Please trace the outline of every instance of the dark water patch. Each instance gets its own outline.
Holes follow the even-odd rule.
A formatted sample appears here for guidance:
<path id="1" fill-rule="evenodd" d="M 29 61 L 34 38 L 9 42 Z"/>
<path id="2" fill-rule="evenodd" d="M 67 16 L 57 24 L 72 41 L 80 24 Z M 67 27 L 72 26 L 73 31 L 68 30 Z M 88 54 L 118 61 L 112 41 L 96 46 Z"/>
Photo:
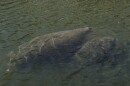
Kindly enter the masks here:
<path id="1" fill-rule="evenodd" d="M 11 15 L 13 16 L 7 17 L 6 16 L 4 20 L 4 17 L 1 21 L 0 19 L 0 23 L 4 24 L 8 24 L 10 22 L 14 20 L 16 21 L 16 19 L 20 18 L 17 16 Z"/>
<path id="2" fill-rule="evenodd" d="M 27 1 L 19 1 L 21 2 L 17 1 L 15 1 L 9 4 L 6 3 L 6 6 L 5 4 L 1 4 L 1 9 L 0 10 L 6 10 L 4 11 L 8 10 L 18 7 L 23 4 L 27 3 Z"/>
<path id="3" fill-rule="evenodd" d="M 17 39 L 17 41 L 22 40 L 31 35 L 33 33 L 29 33 Z"/>
<path id="4" fill-rule="evenodd" d="M 16 1 L 13 1 L 9 2 L 4 2 L 0 3 L 0 6 L 4 6 L 9 5 L 14 3 Z"/>
<path id="5" fill-rule="evenodd" d="M 5 11 L 7 10 L 1 11 L 0 17 L 4 17 L 7 16 L 20 12 L 23 7 L 19 7 L 21 6 L 17 7 L 8 11 L 9 10 Z"/>
<path id="6" fill-rule="evenodd" d="M 73 78 L 78 74 L 80 74 L 80 72 L 85 68 L 80 68 L 76 70 L 66 76 L 63 81 L 66 81 L 64 82 L 68 81 Z"/>
<path id="7" fill-rule="evenodd" d="M 4 19 L 1 21 L 0 22 L 3 24 L 1 25 L 5 25 L 3 26 L 8 28 L 9 26 L 17 26 L 19 28 L 28 28 L 32 26 L 34 26 L 40 24 L 36 21 L 34 21 L 34 19 L 29 18 L 29 17 L 24 15 L 23 17 L 22 15 L 20 16 L 22 17 L 16 16 L 20 14 L 14 14 L 16 15 L 12 15 L 12 17 L 9 17 L 8 19 L 8 17 Z M 11 28 L 13 28 L 13 27 L 9 27 Z"/>

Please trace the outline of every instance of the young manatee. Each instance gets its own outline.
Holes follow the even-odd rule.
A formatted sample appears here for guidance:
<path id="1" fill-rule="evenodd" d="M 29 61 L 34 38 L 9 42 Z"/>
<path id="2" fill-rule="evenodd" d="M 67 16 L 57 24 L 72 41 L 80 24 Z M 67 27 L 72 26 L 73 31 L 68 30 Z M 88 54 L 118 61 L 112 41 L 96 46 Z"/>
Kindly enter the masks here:
<path id="1" fill-rule="evenodd" d="M 71 30 L 57 32 L 44 35 L 40 36 L 39 36 L 24 44 L 20 46 L 16 50 L 11 52 L 9 55 L 10 59 L 10 64 L 9 62 L 10 69 L 14 67 L 19 68 L 25 68 L 29 66 L 33 66 L 34 64 L 45 63 L 43 62 L 52 63 L 66 62 L 70 61 L 71 58 L 70 57 L 74 55 L 81 47 L 84 42 L 85 38 L 85 34 L 86 36 L 91 30 L 91 28 L 87 27 L 85 28 L 83 28 Z"/>
<path id="2" fill-rule="evenodd" d="M 116 39 L 112 37 L 104 37 L 99 39 L 94 39 L 90 41 L 85 43 L 84 45 L 75 55 L 76 60 L 80 61 L 81 64 L 85 64 L 87 65 L 101 63 L 106 62 L 104 61 L 112 59 L 111 57 L 113 49 L 115 48 L 116 44 Z"/>

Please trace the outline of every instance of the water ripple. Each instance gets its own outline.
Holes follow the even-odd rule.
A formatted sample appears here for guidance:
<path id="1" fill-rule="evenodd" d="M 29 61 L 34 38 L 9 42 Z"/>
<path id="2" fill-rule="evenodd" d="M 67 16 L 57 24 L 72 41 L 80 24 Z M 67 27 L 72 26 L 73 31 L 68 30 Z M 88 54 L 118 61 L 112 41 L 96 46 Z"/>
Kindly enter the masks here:
<path id="1" fill-rule="evenodd" d="M 21 4 L 21 6 L 26 3 L 28 2 L 26 1 L 21 1 L 23 2 L 15 1 L 13 2 L 0 4 L 1 7 L 0 10 L 9 10 L 20 6 Z"/>

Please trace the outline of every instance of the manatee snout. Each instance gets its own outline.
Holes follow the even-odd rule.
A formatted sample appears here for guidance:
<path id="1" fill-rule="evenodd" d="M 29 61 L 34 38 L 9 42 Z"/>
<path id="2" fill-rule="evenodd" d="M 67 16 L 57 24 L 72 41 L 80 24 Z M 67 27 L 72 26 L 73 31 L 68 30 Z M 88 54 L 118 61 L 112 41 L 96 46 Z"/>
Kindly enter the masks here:
<path id="1" fill-rule="evenodd" d="M 103 51 L 109 51 L 115 48 L 117 40 L 118 39 L 111 37 L 105 37 L 99 40 L 102 42 L 100 44 L 102 48 L 103 49 L 105 50 Z"/>

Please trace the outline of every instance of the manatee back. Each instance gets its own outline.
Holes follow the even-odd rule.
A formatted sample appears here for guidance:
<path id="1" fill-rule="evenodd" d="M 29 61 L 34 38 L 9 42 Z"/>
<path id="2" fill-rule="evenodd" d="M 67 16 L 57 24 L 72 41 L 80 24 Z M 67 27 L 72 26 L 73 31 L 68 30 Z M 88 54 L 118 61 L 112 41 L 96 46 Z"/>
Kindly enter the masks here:
<path id="1" fill-rule="evenodd" d="M 17 49 L 11 53 L 10 52 L 9 58 L 10 56 L 10 65 L 13 66 L 21 67 L 23 68 L 29 65 L 30 66 L 41 63 L 46 62 L 54 63 L 66 61 L 69 61 L 71 56 L 74 55 L 75 52 L 80 49 L 82 45 L 85 38 L 85 34 L 86 35 L 92 30 L 89 28 L 83 28 L 79 29 L 71 30 L 47 34 L 48 35 L 39 36 L 24 44 L 18 47 L 18 49 Z"/>

